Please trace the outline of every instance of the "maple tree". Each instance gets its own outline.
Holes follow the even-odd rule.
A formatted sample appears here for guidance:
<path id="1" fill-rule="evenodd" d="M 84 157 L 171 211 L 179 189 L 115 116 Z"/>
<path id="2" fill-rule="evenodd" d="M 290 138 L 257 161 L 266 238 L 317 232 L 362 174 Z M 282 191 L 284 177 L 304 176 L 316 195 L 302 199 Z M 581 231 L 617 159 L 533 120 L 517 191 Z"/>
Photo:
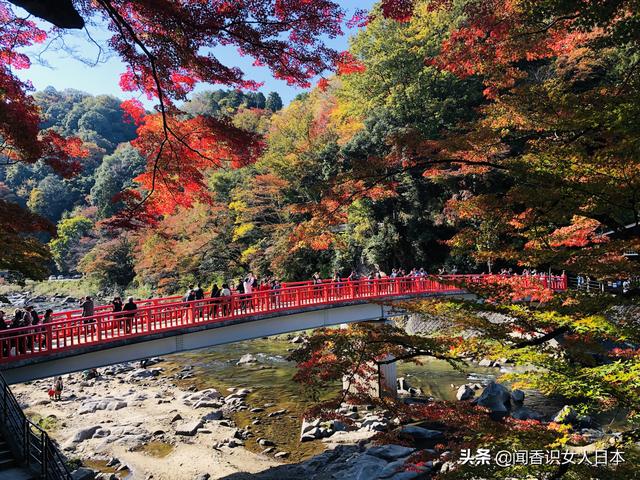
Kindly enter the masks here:
<path id="1" fill-rule="evenodd" d="M 462 246 L 477 226 L 464 225 L 471 212 L 475 222 L 494 222 L 494 231 L 503 232 L 499 248 L 494 249 L 493 256 L 532 265 L 563 265 L 570 270 L 604 278 L 632 274 L 636 268 L 621 253 L 638 247 L 638 238 L 624 234 L 627 226 L 638 222 L 637 128 L 638 82 L 637 61 L 638 37 L 629 34 L 630 25 L 637 21 L 637 11 L 632 4 L 609 2 L 596 6 L 586 2 L 466 2 L 464 10 L 468 20 L 464 26 L 453 30 L 438 54 L 427 60 L 460 77 L 476 76 L 482 80 L 487 101 L 476 120 L 466 124 L 464 134 L 447 134 L 445 140 L 430 146 L 436 158 L 452 161 L 448 166 L 430 169 L 427 175 L 463 175 L 469 172 L 494 176 L 499 169 L 510 178 L 499 192 L 470 192 L 466 199 L 450 205 L 450 213 L 463 228 L 453 242 Z M 604 232 L 619 232 L 612 236 Z"/>
<path id="2" fill-rule="evenodd" d="M 247 162 L 246 153 L 256 153 L 250 148 L 238 156 L 231 152 L 240 143 L 256 143 L 231 125 L 209 119 L 179 120 L 175 101 L 184 99 L 197 83 L 221 84 L 246 89 L 256 89 L 258 83 L 245 79 L 240 69 L 220 62 L 214 53 L 214 46 L 235 47 L 241 55 L 253 57 L 255 65 L 269 66 L 274 76 L 293 84 L 306 85 L 309 79 L 331 66 L 336 53 L 324 45 L 321 36 L 339 36 L 342 11 L 334 2 L 323 0 L 312 2 L 301 0 L 245 2 L 174 2 L 166 0 L 158 2 L 98 0 L 59 1 L 54 4 L 3 0 L 0 4 L 0 21 L 3 26 L 0 36 L 0 121 L 1 155 L 11 161 L 34 163 L 42 159 L 65 177 L 78 172 L 80 164 L 77 159 L 87 155 L 78 139 L 66 138 L 51 130 L 40 131 L 41 117 L 33 98 L 29 93 L 30 85 L 17 77 L 13 70 L 29 68 L 30 61 L 23 49 L 45 41 L 50 34 L 58 34 L 65 29 L 77 29 L 89 24 L 106 27 L 112 34 L 107 46 L 118 54 L 127 66 L 119 84 L 124 91 L 137 91 L 157 100 L 157 112 L 141 123 L 137 145 L 148 160 L 150 174 L 139 179 L 145 194 L 130 191 L 118 197 L 129 203 L 131 216 L 158 187 L 158 200 L 140 217 L 149 222 L 178 205 L 191 204 L 195 197 L 203 195 L 201 167 L 206 159 L 213 168 L 228 160 L 235 167 Z M 134 122 L 142 122 L 143 113 L 138 103 L 131 101 L 123 105 Z M 31 14 L 53 24 L 58 30 L 50 31 L 13 6 L 23 7 Z M 176 159 L 183 154 L 183 169 L 176 168 Z M 175 179 L 176 172 L 184 173 L 184 179 Z M 274 96 L 272 109 L 279 109 Z"/>

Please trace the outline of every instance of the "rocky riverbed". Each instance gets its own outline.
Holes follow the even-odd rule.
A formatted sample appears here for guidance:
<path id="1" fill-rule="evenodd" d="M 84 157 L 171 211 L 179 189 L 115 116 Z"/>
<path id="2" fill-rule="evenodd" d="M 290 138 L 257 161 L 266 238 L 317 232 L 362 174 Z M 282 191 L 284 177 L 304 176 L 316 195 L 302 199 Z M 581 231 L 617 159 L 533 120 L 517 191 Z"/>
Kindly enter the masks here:
<path id="1" fill-rule="evenodd" d="M 49 401 L 47 394 L 51 379 L 14 386 L 13 390 L 28 415 L 50 432 L 68 458 L 83 467 L 76 471 L 75 479 L 145 479 L 198 480 L 222 478 L 231 480 L 256 479 L 374 479 L 408 480 L 415 478 L 430 478 L 433 473 L 452 468 L 448 453 L 434 450 L 434 445 L 442 441 L 442 433 L 428 425 L 400 425 L 396 418 L 366 406 L 343 405 L 337 413 L 342 420 L 305 419 L 303 412 L 311 403 L 291 380 L 293 368 L 278 352 L 293 348 L 300 338 L 258 340 L 192 353 L 152 359 L 143 366 L 136 362 L 97 369 L 98 376 L 76 373 L 64 376 L 65 388 L 62 402 Z M 538 397 L 494 383 L 491 371 L 497 373 L 497 366 L 472 369 L 486 372 L 468 374 L 449 371 L 439 363 L 428 362 L 421 366 L 402 364 L 398 384 L 400 392 L 407 397 L 416 396 L 427 402 L 430 390 L 442 390 L 448 399 L 475 402 L 486 407 L 496 416 L 563 421 L 574 424 L 580 433 L 596 439 L 603 435 L 596 422 L 579 416 L 568 407 L 559 411 L 558 402 L 544 402 Z M 393 432 L 410 444 L 378 446 L 371 439 L 379 432 Z M 433 457 L 427 462 L 414 460 L 426 455 Z"/>
<path id="2" fill-rule="evenodd" d="M 257 472 L 279 463 L 274 457 L 254 453 L 240 447 L 251 433 L 250 429 L 239 429 L 231 418 L 234 411 L 245 405 L 251 390 L 235 388 L 222 392 L 212 389 L 198 390 L 194 388 L 186 390 L 179 388 L 171 376 L 163 375 L 162 361 L 146 368 L 126 364 L 100 369 L 97 378 L 87 378 L 82 374 L 65 375 L 65 387 L 62 401 L 52 403 L 47 397 L 50 381 L 35 381 L 30 384 L 15 386 L 14 391 L 20 403 L 25 407 L 27 414 L 47 428 L 70 459 L 78 458 L 90 466 L 100 468 L 108 473 L 103 477 L 171 479 L 192 479 L 201 474 L 209 474 L 213 478 L 220 478 L 238 472 Z"/>

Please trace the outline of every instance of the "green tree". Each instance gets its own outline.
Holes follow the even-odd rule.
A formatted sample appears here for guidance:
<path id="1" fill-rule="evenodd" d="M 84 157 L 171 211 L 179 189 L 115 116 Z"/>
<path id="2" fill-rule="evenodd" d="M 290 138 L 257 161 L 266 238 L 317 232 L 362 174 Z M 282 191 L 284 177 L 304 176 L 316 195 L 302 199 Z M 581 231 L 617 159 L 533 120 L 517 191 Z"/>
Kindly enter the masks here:
<path id="1" fill-rule="evenodd" d="M 72 208 L 74 202 L 77 198 L 69 188 L 67 182 L 54 175 L 48 175 L 31 191 L 27 205 L 31 211 L 56 223 L 61 217 L 63 212 Z"/>
<path id="2" fill-rule="evenodd" d="M 256 108 L 261 109 L 265 109 L 266 107 L 266 99 L 263 93 L 259 91 L 256 95 L 255 99 L 256 103 Z"/>
<path id="3" fill-rule="evenodd" d="M 107 239 L 95 245 L 81 261 L 78 268 L 84 273 L 92 279 L 96 281 L 100 288 L 104 290 L 111 288 L 116 288 L 123 289 L 131 283 L 135 276 L 133 250 L 133 244 L 124 234 L 118 237 Z"/>
<path id="4" fill-rule="evenodd" d="M 277 112 L 283 108 L 283 104 L 282 100 L 280 96 L 277 92 L 270 92 L 266 100 L 265 108 L 273 112 Z"/>
<path id="5" fill-rule="evenodd" d="M 93 222 L 88 218 L 81 216 L 74 216 L 60 220 L 57 225 L 57 237 L 50 241 L 49 245 L 51 252 L 53 258 L 59 271 L 66 273 L 73 271 L 76 267 L 80 259 L 86 251 L 86 249 L 81 248 L 81 241 L 83 237 L 88 234 L 93 226 Z"/>
<path id="6" fill-rule="evenodd" d="M 138 151 L 129 144 L 125 143 L 119 145 L 113 154 L 104 157 L 95 174 L 95 182 L 90 192 L 90 203 L 97 208 L 99 218 L 107 218 L 118 212 L 122 207 L 122 202 L 114 200 L 118 193 L 131 186 L 135 177 L 144 171 L 145 161 Z"/>

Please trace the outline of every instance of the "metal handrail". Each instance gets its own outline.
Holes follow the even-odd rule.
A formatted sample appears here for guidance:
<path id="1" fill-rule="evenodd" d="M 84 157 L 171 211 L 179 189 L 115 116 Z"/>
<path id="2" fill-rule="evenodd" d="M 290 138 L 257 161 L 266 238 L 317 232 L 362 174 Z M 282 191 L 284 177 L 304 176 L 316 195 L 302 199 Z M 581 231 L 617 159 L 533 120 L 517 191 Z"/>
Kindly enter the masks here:
<path id="1" fill-rule="evenodd" d="M 2 421 L 0 427 L 11 441 L 7 442 L 13 453 L 22 460 L 26 467 L 39 471 L 41 480 L 71 480 L 71 475 L 61 454 L 47 433 L 40 427 L 27 418 L 2 375 L 0 373 L 0 386 L 2 393 L 0 397 Z"/>

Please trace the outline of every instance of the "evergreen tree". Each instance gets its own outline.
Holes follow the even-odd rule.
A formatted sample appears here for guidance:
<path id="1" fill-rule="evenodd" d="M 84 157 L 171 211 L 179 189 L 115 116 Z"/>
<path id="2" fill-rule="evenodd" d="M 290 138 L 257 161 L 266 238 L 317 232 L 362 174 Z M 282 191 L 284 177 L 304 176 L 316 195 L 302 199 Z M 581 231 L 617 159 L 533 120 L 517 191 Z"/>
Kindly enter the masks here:
<path id="1" fill-rule="evenodd" d="M 283 108 L 283 104 L 282 100 L 280 96 L 277 92 L 270 92 L 265 104 L 266 108 L 273 112 L 277 112 Z"/>

